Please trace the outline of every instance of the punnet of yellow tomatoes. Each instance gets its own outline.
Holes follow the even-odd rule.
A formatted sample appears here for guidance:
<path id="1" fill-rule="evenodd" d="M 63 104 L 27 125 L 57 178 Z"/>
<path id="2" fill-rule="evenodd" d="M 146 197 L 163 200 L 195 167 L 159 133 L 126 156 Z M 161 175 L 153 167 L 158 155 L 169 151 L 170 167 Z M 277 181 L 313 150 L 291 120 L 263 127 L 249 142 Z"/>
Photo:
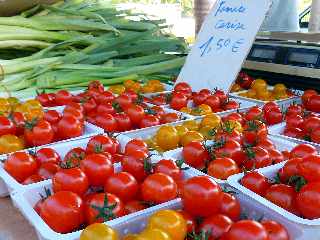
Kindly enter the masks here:
<path id="1" fill-rule="evenodd" d="M 249 76 L 248 74 L 241 72 L 238 77 L 236 81 L 231 88 L 231 92 L 239 96 L 251 99 L 262 101 L 274 101 L 288 99 L 295 96 L 295 94 L 283 84 L 279 83 L 273 86 L 268 85 L 266 80 L 258 78 L 259 79 L 255 79 Z"/>
<path id="2" fill-rule="evenodd" d="M 274 239 L 289 240 L 290 238 L 288 231 L 281 223 L 263 217 L 264 213 L 249 201 L 243 202 L 238 199 L 236 195 L 222 191 L 222 188 L 212 179 L 206 176 L 196 176 L 185 181 L 182 193 L 182 201 L 170 207 L 174 209 L 162 209 L 150 214 L 141 215 L 127 220 L 119 225 L 115 224 L 113 229 L 103 224 L 96 224 L 90 225 L 81 233 L 80 240 L 189 240 L 193 239 L 206 240 L 265 240 Z M 251 212 L 262 215 L 263 219 L 258 220 L 253 217 Z"/>
<path id="3" fill-rule="evenodd" d="M 130 79 L 125 81 L 124 82 L 123 84 L 115 85 L 109 87 L 108 90 L 115 94 L 119 94 L 118 95 L 122 94 L 127 90 L 131 90 L 135 92 L 136 93 L 146 94 L 151 93 L 162 92 L 166 90 L 165 86 L 161 81 L 154 79 L 152 79 L 146 82 L 142 82 L 131 80 Z"/>

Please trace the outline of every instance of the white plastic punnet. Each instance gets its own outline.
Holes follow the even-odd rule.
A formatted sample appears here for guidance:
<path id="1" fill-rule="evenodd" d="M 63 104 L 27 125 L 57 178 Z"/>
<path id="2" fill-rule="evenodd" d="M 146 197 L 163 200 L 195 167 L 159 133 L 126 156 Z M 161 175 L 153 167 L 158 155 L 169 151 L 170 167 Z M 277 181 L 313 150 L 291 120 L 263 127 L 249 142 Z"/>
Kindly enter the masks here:
<path id="1" fill-rule="evenodd" d="M 297 240 L 318 240 L 320 231 L 320 219 L 310 220 L 299 217 L 274 204 L 261 196 L 255 193 L 241 185 L 240 181 L 244 175 L 243 173 L 235 175 L 228 178 L 227 183 L 239 191 L 252 201 L 252 205 L 256 206 L 263 212 L 265 216 L 272 216 L 273 219 L 284 225 L 287 229 L 292 239 Z M 270 179 L 273 179 L 276 175 L 279 169 L 283 167 L 285 163 L 279 163 L 279 164 L 257 170 L 257 171 L 261 173 Z"/>
<path id="2" fill-rule="evenodd" d="M 295 93 L 299 96 L 293 96 L 289 98 L 281 100 L 277 100 L 273 102 L 276 102 L 280 107 L 284 108 L 286 108 L 290 105 L 294 103 L 298 104 L 301 103 L 301 97 L 300 97 L 303 93 L 303 91 L 300 91 L 296 90 Z M 229 95 L 233 97 L 234 98 L 243 100 L 251 102 L 255 104 L 256 105 L 262 106 L 269 101 L 265 101 L 256 99 L 249 98 L 242 96 L 238 95 L 247 91 L 239 91 L 241 92 L 230 93 Z"/>
<path id="3" fill-rule="evenodd" d="M 35 229 L 39 240 L 78 240 L 82 231 L 78 231 L 66 234 L 61 234 L 54 231 L 49 227 L 35 211 L 33 208 L 36 203 L 41 199 L 39 194 L 45 194 L 45 188 L 52 190 L 52 186 L 51 181 L 47 181 L 30 185 L 13 195 L 12 199 L 15 205 L 16 205 L 23 215 Z M 138 216 L 147 215 L 155 211 L 162 209 L 166 209 L 180 202 L 179 198 L 176 199 L 159 205 L 157 205 L 149 208 L 145 210 L 141 211 L 106 222 L 106 224 L 112 227 L 119 225 L 123 223 L 127 222 L 134 217 Z M 190 168 L 190 169 L 184 171 L 184 178 L 187 179 L 195 176 L 202 175 Z M 163 158 L 160 156 L 153 156 L 152 161 L 154 163 L 158 161 Z M 115 171 L 121 171 L 121 164 L 116 164 Z"/>
<path id="4" fill-rule="evenodd" d="M 9 195 L 13 196 L 16 192 L 21 190 L 31 185 L 38 184 L 36 183 L 27 185 L 23 185 L 18 182 L 8 173 L 7 173 L 3 167 L 3 163 L 0 166 L 0 197 L 5 197 Z M 49 147 L 55 150 L 59 155 L 62 159 L 63 159 L 66 154 L 72 149 L 78 147 L 86 148 L 87 144 L 91 138 L 92 137 L 87 137 L 89 138 L 85 138 L 77 140 L 61 143 L 54 144 L 46 147 Z M 129 140 L 131 139 L 123 135 L 118 135 L 117 137 L 123 152 L 125 146 Z M 0 160 L 4 160 L 8 157 L 1 155 Z M 43 145 L 42 147 L 38 147 L 37 150 L 38 150 L 45 147 Z M 51 180 L 46 180 L 43 182 L 51 182 Z M 22 150 L 25 151 L 29 151 L 27 150 Z"/>
<path id="5" fill-rule="evenodd" d="M 320 144 L 315 143 L 310 141 L 308 141 L 301 139 L 290 137 L 283 135 L 286 125 L 286 123 L 284 122 L 270 127 L 269 126 L 268 132 L 269 130 L 269 134 L 286 140 L 302 144 L 309 144 L 314 146 L 320 149 Z"/>
<path id="6" fill-rule="evenodd" d="M 268 136 L 269 139 L 273 142 L 276 147 L 277 150 L 282 151 L 288 150 L 289 151 L 293 149 L 297 144 L 289 141 L 283 140 L 283 139 L 271 136 Z M 164 157 L 169 157 L 173 159 L 182 159 L 182 148 L 180 148 L 170 151 L 164 153 Z M 223 180 L 215 178 L 210 176 L 212 178 L 217 182 L 220 184 L 226 184 L 227 182 L 227 180 Z M 199 171 L 200 172 L 199 170 L 195 170 L 195 171 Z"/>

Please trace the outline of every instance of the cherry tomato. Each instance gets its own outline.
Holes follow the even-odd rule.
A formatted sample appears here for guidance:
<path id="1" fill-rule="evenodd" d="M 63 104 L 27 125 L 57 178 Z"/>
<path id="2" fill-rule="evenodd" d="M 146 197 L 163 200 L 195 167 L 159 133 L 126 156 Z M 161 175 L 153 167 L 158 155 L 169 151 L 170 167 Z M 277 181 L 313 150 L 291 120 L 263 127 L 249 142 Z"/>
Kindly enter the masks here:
<path id="1" fill-rule="evenodd" d="M 320 128 L 320 118 L 316 117 L 310 117 L 306 119 L 303 124 L 303 129 L 306 134 L 310 134 L 313 131 Z"/>
<path id="2" fill-rule="evenodd" d="M 303 107 L 301 105 L 293 104 L 291 105 L 287 108 L 286 113 L 287 116 L 302 115 L 303 113 Z"/>
<path id="3" fill-rule="evenodd" d="M 199 227 L 199 231 L 207 233 L 208 239 L 209 240 L 213 240 L 218 239 L 228 232 L 231 227 L 233 223 L 233 221 L 228 217 L 224 215 L 220 214 L 216 214 L 204 219 L 204 220 Z"/>
<path id="4" fill-rule="evenodd" d="M 187 232 L 187 226 L 186 222 L 181 214 L 173 210 L 160 210 L 152 215 L 149 219 L 148 222 L 148 228 L 151 229 L 159 229 L 169 234 L 172 239 L 177 240 L 184 240 Z M 151 238 L 154 239 L 158 239 L 156 238 Z"/>
<path id="5" fill-rule="evenodd" d="M 102 187 L 110 176 L 114 174 L 114 169 L 111 158 L 111 155 L 103 154 L 88 154 L 81 162 L 81 168 L 87 177 L 90 185 L 93 186 L 97 187 L 98 186 Z"/>
<path id="6" fill-rule="evenodd" d="M 121 94 L 121 95 L 115 98 L 115 102 L 119 104 L 119 105 L 123 110 L 126 109 L 133 103 L 131 97 L 128 96 L 124 94 Z"/>
<path id="7" fill-rule="evenodd" d="M 317 91 L 313 90 L 308 90 L 304 91 L 304 93 L 301 98 L 304 105 L 307 106 L 308 106 L 308 103 L 311 97 L 311 96 L 316 95 L 317 95 Z"/>
<path id="8" fill-rule="evenodd" d="M 40 175 L 36 174 L 32 175 L 25 179 L 22 183 L 23 185 L 27 185 L 36 183 L 44 180 Z"/>
<path id="9" fill-rule="evenodd" d="M 303 127 L 304 120 L 303 120 L 302 116 L 298 115 L 290 115 L 288 116 L 287 114 L 286 119 L 286 127 L 289 128 L 299 128 Z"/>
<path id="10" fill-rule="evenodd" d="M 226 235 L 227 235 L 226 239 L 229 240 L 269 240 L 267 231 L 266 230 L 263 226 L 263 225 L 255 221 L 251 220 L 242 220 L 237 222 L 232 225 L 229 231 Z"/>
<path id="11" fill-rule="evenodd" d="M 320 207 L 319 203 L 320 191 L 320 183 L 318 182 L 312 182 L 303 186 L 300 191 L 297 195 L 296 202 L 298 209 L 302 216 L 308 219 L 316 219 L 320 217 L 320 210 L 319 212 Z"/>
<path id="12" fill-rule="evenodd" d="M 289 179 L 293 176 L 298 176 L 299 174 L 299 170 L 298 168 L 299 164 L 304 160 L 301 158 L 290 158 L 280 170 L 279 173 L 279 175 L 281 182 L 286 183 L 287 183 Z"/>
<path id="13" fill-rule="evenodd" d="M 4 169 L 14 178 L 19 182 L 22 182 L 27 178 L 36 173 L 37 169 L 37 163 L 35 159 L 29 154 L 25 152 L 15 152 L 8 157 L 4 164 Z"/>
<path id="14" fill-rule="evenodd" d="M 125 172 L 120 172 L 113 175 L 111 175 L 106 181 L 104 187 L 105 192 L 111 193 L 117 196 L 125 203 L 136 198 L 137 195 L 139 190 L 139 185 L 135 178 L 129 173 Z"/>
<path id="15" fill-rule="evenodd" d="M 262 196 L 264 196 L 266 192 L 269 188 L 271 185 L 266 177 L 260 173 L 256 171 L 252 171 L 244 175 L 244 176 L 241 180 L 241 184 L 245 187 L 258 194 Z"/>
<path id="16" fill-rule="evenodd" d="M 176 92 L 177 93 L 173 93 L 172 96 L 170 103 L 170 107 L 175 110 L 179 110 L 184 107 L 187 107 L 188 101 L 188 97 L 182 93 Z"/>
<path id="17" fill-rule="evenodd" d="M 277 124 L 282 122 L 283 118 L 283 116 L 281 110 L 277 108 L 273 108 L 273 109 L 264 112 L 264 118 L 266 122 L 268 125 L 272 125 Z"/>
<path id="18" fill-rule="evenodd" d="M 69 233 L 73 231 L 77 230 L 84 221 L 84 214 L 83 216 L 84 207 L 82 199 L 76 194 L 72 192 L 66 191 L 62 191 L 54 194 L 55 195 L 50 196 L 42 203 L 41 212 L 40 214 L 43 220 L 48 224 L 50 228 L 59 233 Z"/>
<path id="19" fill-rule="evenodd" d="M 180 139 L 179 134 L 176 128 L 172 126 L 166 125 L 160 127 L 155 136 L 155 141 L 158 146 L 165 151 L 171 150 L 176 148 L 180 145 L 179 144 Z"/>
<path id="20" fill-rule="evenodd" d="M 141 186 L 141 190 L 142 198 L 145 201 L 154 203 L 158 204 L 166 202 L 175 199 L 177 196 L 178 188 L 177 190 L 177 185 L 171 177 L 167 175 L 160 173 L 156 173 L 147 177 L 144 181 Z"/>
<path id="21" fill-rule="evenodd" d="M 196 93 L 193 97 L 193 101 L 196 106 L 198 106 L 202 104 L 204 104 L 204 103 L 210 95 L 211 94 L 206 94 Z"/>
<path id="22" fill-rule="evenodd" d="M 58 136 L 62 139 L 66 139 L 78 137 L 82 135 L 84 131 L 84 127 L 83 123 L 79 121 L 79 120 L 72 116 L 63 116 L 61 120 L 59 121 L 58 126 Z"/>
<path id="23" fill-rule="evenodd" d="M 159 118 L 153 115 L 147 114 L 141 121 L 139 125 L 140 128 L 144 128 L 160 125 L 160 121 Z"/>
<path id="24" fill-rule="evenodd" d="M 240 170 L 236 162 L 229 158 L 216 158 L 215 160 L 211 161 L 208 167 L 208 175 L 222 180 L 226 180 L 229 176 L 236 174 L 240 172 Z"/>
<path id="25" fill-rule="evenodd" d="M 177 165 L 174 161 L 165 159 L 163 159 L 161 160 L 155 164 L 154 169 L 154 173 L 162 173 L 167 175 L 171 177 L 176 181 L 181 181 L 183 178 L 183 173 L 182 171 Z"/>
<path id="26" fill-rule="evenodd" d="M 103 92 L 99 95 L 97 99 L 96 99 L 98 104 L 108 103 L 112 103 L 114 101 L 115 97 L 112 92 L 108 91 L 105 91 Z"/>
<path id="27" fill-rule="evenodd" d="M 319 113 L 320 111 L 320 95 L 312 95 L 309 99 L 307 103 L 307 109 L 314 112 Z"/>
<path id="28" fill-rule="evenodd" d="M 115 132 L 117 129 L 118 128 L 116 119 L 110 114 L 106 113 L 101 113 L 96 116 L 95 121 L 97 125 L 105 130 L 105 132 Z"/>
<path id="29" fill-rule="evenodd" d="M 87 224 L 98 223 L 102 223 L 122 216 L 126 213 L 125 212 L 124 206 L 121 200 L 116 196 L 112 194 L 106 193 L 98 193 L 91 196 L 90 196 L 85 205 L 85 217 Z"/>
<path id="30" fill-rule="evenodd" d="M 228 193 L 222 192 L 222 200 L 220 206 L 220 213 L 225 215 L 229 217 L 232 221 L 238 221 L 240 218 L 241 211 L 240 204 L 239 200 L 235 197 L 232 195 Z"/>
<path id="31" fill-rule="evenodd" d="M 137 151 L 138 150 L 142 151 L 146 153 L 148 153 L 148 147 L 146 143 L 143 140 L 139 139 L 132 139 L 126 144 L 125 149 L 125 154 L 129 155 Z"/>
<path id="32" fill-rule="evenodd" d="M 46 163 L 50 163 L 59 164 L 61 161 L 59 154 L 53 149 L 51 148 L 42 148 L 36 152 L 36 159 L 39 165 Z"/>
<path id="33" fill-rule="evenodd" d="M 81 196 L 83 196 L 87 191 L 89 187 L 89 182 L 87 177 L 85 173 L 79 168 L 71 168 L 67 169 L 60 169 L 54 176 L 52 180 L 52 184 L 53 190 L 56 193 L 60 191 L 70 191 L 76 193 Z"/>
<path id="34" fill-rule="evenodd" d="M 153 239 L 162 240 L 173 240 L 170 236 L 169 234 L 162 230 L 155 228 L 148 228 L 146 229 L 134 238 L 134 240 L 149 240 Z"/>
<path id="35" fill-rule="evenodd" d="M 117 131 L 120 132 L 127 131 L 132 129 L 132 125 L 131 121 L 129 117 L 126 113 L 116 113 L 114 116 L 117 122 Z"/>
<path id="36" fill-rule="evenodd" d="M 138 105 L 132 104 L 124 111 L 128 114 L 128 115 L 132 123 L 133 124 L 137 126 L 138 126 L 145 116 L 144 108 Z"/>
<path id="37" fill-rule="evenodd" d="M 97 113 L 98 115 L 103 113 L 107 114 L 111 114 L 112 115 L 116 113 L 116 111 L 111 103 L 108 102 L 104 103 L 104 102 L 100 104 L 97 108 Z"/>
<path id="38" fill-rule="evenodd" d="M 268 233 L 269 238 L 267 239 L 270 240 L 289 240 L 290 238 L 288 233 L 286 229 L 280 224 L 274 221 L 269 220 L 265 220 L 260 223 L 264 226 L 264 227 Z"/>
<path id="39" fill-rule="evenodd" d="M 207 161 L 211 160 L 207 151 L 201 142 L 194 141 L 196 142 L 191 142 L 185 146 L 183 147 L 182 154 L 184 161 L 189 165 L 195 168 L 199 169 L 203 169 Z"/>
<path id="40" fill-rule="evenodd" d="M 312 155 L 317 155 L 317 151 L 316 148 L 308 144 L 299 144 L 299 145 L 293 148 L 290 153 L 290 158 L 294 158 L 298 157 L 303 158 Z"/>
<path id="41" fill-rule="evenodd" d="M 15 125 L 16 129 L 16 135 L 23 135 L 24 131 L 24 130 L 26 119 L 23 113 L 19 112 L 14 112 L 10 115 L 10 119 L 12 119 L 12 121 Z"/>
<path id="42" fill-rule="evenodd" d="M 87 154 L 98 153 L 104 153 L 106 152 L 111 154 L 115 154 L 117 151 L 117 147 L 111 137 L 104 135 L 98 135 L 93 137 L 89 140 L 89 141 L 86 148 L 86 152 Z"/>
<path id="43" fill-rule="evenodd" d="M 180 82 L 176 84 L 174 88 L 174 91 L 177 92 L 191 93 L 192 92 L 192 88 L 191 87 L 188 83 L 184 82 Z"/>
<path id="44" fill-rule="evenodd" d="M 96 90 L 101 93 L 104 92 L 104 87 L 102 83 L 98 80 L 93 80 L 95 81 L 91 81 L 88 85 L 88 90 L 94 90 L 92 89 Z"/>
<path id="45" fill-rule="evenodd" d="M 54 110 L 49 110 L 45 112 L 44 117 L 45 120 L 52 124 L 58 123 L 59 122 L 61 118 L 61 114 L 58 111 Z"/>
<path id="46" fill-rule="evenodd" d="M 24 141 L 23 139 L 18 137 L 14 135 L 10 135 L 10 134 L 8 135 L 4 135 L 0 137 L 0 153 L 3 154 L 9 153 L 21 150 L 25 148 Z"/>
<path id="47" fill-rule="evenodd" d="M 108 240 L 118 240 L 119 238 L 118 233 L 110 227 L 104 224 L 100 223 L 96 223 L 88 226 L 83 230 L 80 236 L 80 240 L 90 240 L 94 239 L 99 240 L 99 239 Z"/>
<path id="48" fill-rule="evenodd" d="M 320 181 L 320 156 L 318 155 L 312 155 L 310 156 L 304 157 L 302 161 L 298 163 L 298 171 L 299 175 L 303 176 L 307 181 L 308 182 L 315 182 Z"/>
<path id="49" fill-rule="evenodd" d="M 162 122 L 160 123 L 168 123 L 175 122 L 180 120 L 180 116 L 176 113 L 165 113 L 167 114 L 163 114 L 163 116 L 162 116 L 160 121 Z"/>
<path id="50" fill-rule="evenodd" d="M 55 100 L 55 98 L 52 98 L 51 95 L 44 93 L 40 93 L 42 94 L 38 94 L 36 98 L 36 100 L 38 100 L 44 108 L 45 107 L 49 107 L 53 106 L 53 104 Z"/>
<path id="51" fill-rule="evenodd" d="M 15 124 L 11 121 L 10 120 L 10 119 L 4 116 L 0 116 L 0 136 L 11 134 L 14 135 L 16 132 L 16 128 Z"/>
<path id="52" fill-rule="evenodd" d="M 84 159 L 86 154 L 85 150 L 80 147 L 79 147 L 71 149 L 69 152 L 68 151 L 63 160 L 64 164 L 65 163 L 69 162 L 72 166 L 77 166 L 81 163 L 79 162 Z"/>
<path id="53" fill-rule="evenodd" d="M 265 198 L 277 205 L 287 210 L 287 211 L 294 212 L 295 210 L 295 205 L 294 205 L 296 194 L 294 188 L 290 186 L 283 184 L 274 184 L 266 191 Z"/>
<path id="54" fill-rule="evenodd" d="M 51 162 L 46 162 L 48 163 L 43 163 L 38 170 L 37 173 L 42 179 L 52 179 L 53 177 L 60 169 L 59 165 L 56 164 Z"/>
<path id="55" fill-rule="evenodd" d="M 263 114 L 263 112 L 261 108 L 257 106 L 250 108 L 245 114 L 245 116 L 244 116 L 247 121 L 260 120 L 262 118 Z"/>
<path id="56" fill-rule="evenodd" d="M 55 103 L 58 105 L 67 105 L 68 103 L 72 102 L 73 97 L 71 93 L 66 90 L 59 90 L 55 95 Z"/>
<path id="57" fill-rule="evenodd" d="M 183 204 L 186 211 L 194 216 L 205 217 L 218 213 L 220 208 L 219 204 L 222 199 L 221 189 L 219 185 L 215 182 L 209 178 L 204 176 L 196 176 L 198 177 L 193 177 L 187 180 L 184 185 L 182 195 Z M 197 199 L 197 204 L 194 204 L 195 199 Z"/>
<path id="58" fill-rule="evenodd" d="M 145 159 L 147 156 L 147 154 L 145 152 L 138 150 L 135 152 L 135 156 L 136 155 L 140 154 L 141 157 L 129 156 L 124 156 L 124 157 L 121 163 L 123 171 L 128 172 L 133 175 L 138 182 L 142 182 L 146 177 L 148 173 L 147 170 L 146 168 L 145 170 Z"/>
<path id="59" fill-rule="evenodd" d="M 301 138 L 303 137 L 303 133 L 302 129 L 298 128 L 286 127 L 283 133 L 283 135 L 294 138 Z"/>
<path id="60" fill-rule="evenodd" d="M 250 170 L 253 169 L 261 168 L 272 165 L 272 159 L 271 159 L 269 154 L 268 151 L 260 147 L 252 147 L 254 148 L 249 148 L 245 151 L 247 151 L 247 158 L 244 163 L 245 168 Z"/>

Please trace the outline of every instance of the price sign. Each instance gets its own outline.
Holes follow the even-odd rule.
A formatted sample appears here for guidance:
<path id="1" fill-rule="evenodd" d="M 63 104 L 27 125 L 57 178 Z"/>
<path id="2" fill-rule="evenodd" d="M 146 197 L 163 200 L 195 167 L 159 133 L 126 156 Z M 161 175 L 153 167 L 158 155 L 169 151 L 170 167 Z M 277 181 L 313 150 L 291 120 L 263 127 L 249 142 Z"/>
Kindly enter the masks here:
<path id="1" fill-rule="evenodd" d="M 243 63 L 254 41 L 256 35 L 271 5 L 271 0 L 218 0 L 207 17 L 198 35 L 197 39 L 188 56 L 185 64 L 178 78 L 177 82 L 186 81 L 192 86 L 193 90 L 197 91 L 203 88 L 207 88 L 211 89 L 218 88 L 228 92 L 231 86 L 240 70 Z"/>

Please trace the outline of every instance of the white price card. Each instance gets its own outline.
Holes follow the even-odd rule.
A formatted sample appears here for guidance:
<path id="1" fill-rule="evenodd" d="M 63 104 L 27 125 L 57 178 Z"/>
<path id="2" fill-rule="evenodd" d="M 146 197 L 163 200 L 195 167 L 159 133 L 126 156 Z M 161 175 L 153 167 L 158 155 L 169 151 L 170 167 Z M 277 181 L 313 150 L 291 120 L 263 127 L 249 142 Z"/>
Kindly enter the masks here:
<path id="1" fill-rule="evenodd" d="M 217 0 L 215 4 L 204 22 L 197 38 L 196 42 L 193 46 L 179 75 L 177 82 L 188 82 L 192 87 L 194 91 L 198 91 L 203 88 L 213 89 L 218 88 L 228 92 L 236 78 L 246 57 L 249 52 L 259 30 L 271 5 L 271 0 Z"/>

